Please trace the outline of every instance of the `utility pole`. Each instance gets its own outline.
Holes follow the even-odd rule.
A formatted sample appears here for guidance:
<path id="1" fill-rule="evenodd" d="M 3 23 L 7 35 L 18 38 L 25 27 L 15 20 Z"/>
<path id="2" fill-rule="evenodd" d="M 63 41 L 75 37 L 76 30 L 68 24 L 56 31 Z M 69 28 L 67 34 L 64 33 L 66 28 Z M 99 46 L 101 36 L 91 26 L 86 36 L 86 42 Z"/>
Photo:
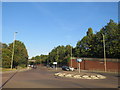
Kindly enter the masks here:
<path id="1" fill-rule="evenodd" d="M 71 68 L 72 66 L 72 45 L 71 47 Z"/>
<path id="2" fill-rule="evenodd" d="M 103 38 L 103 42 L 104 50 L 104 65 L 105 71 L 105 73 L 107 68 L 105 67 L 107 66 L 106 63 L 106 57 L 105 44 L 105 39 L 104 34 L 102 34 Z"/>
<path id="3" fill-rule="evenodd" d="M 15 40 L 17 32 L 14 32 L 14 36 L 13 45 L 12 55 L 11 64 L 11 69 L 13 69 L 13 64 L 14 52 Z"/>
<path id="4" fill-rule="evenodd" d="M 79 74 L 80 72 L 80 62 L 78 63 L 79 65 Z"/>
<path id="5" fill-rule="evenodd" d="M 47 68 L 48 66 L 48 59 L 46 60 L 47 62 Z"/>
<path id="6" fill-rule="evenodd" d="M 55 62 L 58 62 L 58 56 L 59 58 L 58 53 L 58 47 L 57 49 L 57 61 Z M 57 63 L 56 65 L 56 71 L 57 69 Z"/>
<path id="7" fill-rule="evenodd" d="M 40 68 L 41 66 L 41 57 L 42 53 L 40 56 Z"/>

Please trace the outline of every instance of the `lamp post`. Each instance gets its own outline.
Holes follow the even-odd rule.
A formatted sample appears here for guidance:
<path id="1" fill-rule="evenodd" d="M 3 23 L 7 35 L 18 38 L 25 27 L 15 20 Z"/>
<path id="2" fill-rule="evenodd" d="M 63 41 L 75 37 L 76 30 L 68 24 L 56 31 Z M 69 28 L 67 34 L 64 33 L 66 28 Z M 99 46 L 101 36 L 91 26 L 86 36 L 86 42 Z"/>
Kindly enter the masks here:
<path id="1" fill-rule="evenodd" d="M 72 66 L 72 45 L 71 47 L 71 68 Z"/>
<path id="2" fill-rule="evenodd" d="M 16 36 L 17 32 L 14 32 L 14 36 L 13 45 L 12 55 L 11 64 L 11 70 L 13 67 L 13 63 L 14 53 L 15 41 Z"/>
<path id="3" fill-rule="evenodd" d="M 55 62 L 58 62 L 58 57 L 59 59 L 58 52 L 58 47 L 57 49 L 57 61 Z M 57 69 L 57 63 L 56 65 L 56 71 Z"/>
<path id="4" fill-rule="evenodd" d="M 103 42 L 104 50 L 104 65 L 105 71 L 105 73 L 107 68 L 105 67 L 107 66 L 106 63 L 106 57 L 105 44 L 105 39 L 104 34 L 102 34 L 103 38 Z"/>
<path id="5" fill-rule="evenodd" d="M 41 59 L 42 53 L 40 56 L 40 68 L 41 66 Z"/>

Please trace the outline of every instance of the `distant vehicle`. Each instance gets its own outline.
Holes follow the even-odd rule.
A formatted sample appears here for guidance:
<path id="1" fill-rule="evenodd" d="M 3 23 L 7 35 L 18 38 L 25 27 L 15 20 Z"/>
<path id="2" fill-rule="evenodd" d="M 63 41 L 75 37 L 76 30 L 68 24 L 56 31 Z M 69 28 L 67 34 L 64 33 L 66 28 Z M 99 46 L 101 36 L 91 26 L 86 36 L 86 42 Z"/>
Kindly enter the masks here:
<path id="1" fill-rule="evenodd" d="M 50 65 L 46 65 L 48 69 L 50 66 Z"/>
<path id="2" fill-rule="evenodd" d="M 70 71 L 74 71 L 74 68 L 73 67 L 63 66 L 62 65 L 62 70 Z"/>
<path id="3" fill-rule="evenodd" d="M 32 69 L 34 66 L 35 65 L 31 65 Z"/>
<path id="4" fill-rule="evenodd" d="M 54 64 L 53 66 L 52 64 L 51 68 L 55 68 Z"/>
<path id="5" fill-rule="evenodd" d="M 36 69 L 38 67 L 35 65 L 33 65 L 33 68 Z"/>
<path id="6" fill-rule="evenodd" d="M 69 67 L 70 72 L 71 71 L 74 71 L 74 68 L 73 67 Z"/>
<path id="7" fill-rule="evenodd" d="M 30 65 L 30 67 L 36 69 L 38 67 L 35 65 Z"/>
<path id="8" fill-rule="evenodd" d="M 67 66 L 62 66 L 62 70 L 64 70 L 69 71 L 69 67 Z"/>
<path id="9" fill-rule="evenodd" d="M 30 67 L 31 67 L 31 65 L 27 65 Z"/>

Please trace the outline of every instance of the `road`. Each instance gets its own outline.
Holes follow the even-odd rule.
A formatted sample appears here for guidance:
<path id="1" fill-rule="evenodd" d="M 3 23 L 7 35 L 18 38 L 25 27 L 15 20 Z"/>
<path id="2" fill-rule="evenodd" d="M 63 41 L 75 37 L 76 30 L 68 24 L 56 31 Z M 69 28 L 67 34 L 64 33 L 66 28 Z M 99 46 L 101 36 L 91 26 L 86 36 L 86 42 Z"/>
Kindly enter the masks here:
<path id="1" fill-rule="evenodd" d="M 14 75 L 3 87 L 4 88 L 117 88 L 118 86 L 118 78 L 114 76 L 107 76 L 107 78 L 106 79 L 98 80 L 92 80 L 78 79 L 70 78 L 60 77 L 54 76 L 55 73 L 59 71 L 59 70 L 57 71 L 53 70 L 48 70 L 47 68 L 41 67 L 36 68 L 38 69 L 34 69 L 22 72 L 19 72 Z M 3 83 L 12 75 L 15 73 L 6 73 L 2 75 L 3 81 Z"/>

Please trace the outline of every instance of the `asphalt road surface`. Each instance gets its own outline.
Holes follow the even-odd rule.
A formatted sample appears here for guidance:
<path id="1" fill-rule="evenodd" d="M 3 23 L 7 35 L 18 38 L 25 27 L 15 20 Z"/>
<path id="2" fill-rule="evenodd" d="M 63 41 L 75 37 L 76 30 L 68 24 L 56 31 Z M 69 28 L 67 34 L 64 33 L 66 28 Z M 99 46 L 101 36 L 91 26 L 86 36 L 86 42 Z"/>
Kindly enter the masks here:
<path id="1" fill-rule="evenodd" d="M 106 79 L 98 80 L 93 80 L 77 79 L 72 78 L 58 77 L 53 75 L 57 72 L 59 72 L 59 69 L 58 71 L 54 70 L 48 70 L 47 68 L 41 67 L 36 68 L 38 69 L 34 69 L 22 72 L 18 72 L 14 75 L 14 73 L 6 73 L 2 75 L 3 83 L 4 85 L 4 83 L 6 84 L 2 87 L 5 88 L 117 88 L 118 86 L 118 77 L 114 76 L 110 76 L 108 75 Z M 10 79 L 9 79 L 13 74 L 14 76 Z"/>

